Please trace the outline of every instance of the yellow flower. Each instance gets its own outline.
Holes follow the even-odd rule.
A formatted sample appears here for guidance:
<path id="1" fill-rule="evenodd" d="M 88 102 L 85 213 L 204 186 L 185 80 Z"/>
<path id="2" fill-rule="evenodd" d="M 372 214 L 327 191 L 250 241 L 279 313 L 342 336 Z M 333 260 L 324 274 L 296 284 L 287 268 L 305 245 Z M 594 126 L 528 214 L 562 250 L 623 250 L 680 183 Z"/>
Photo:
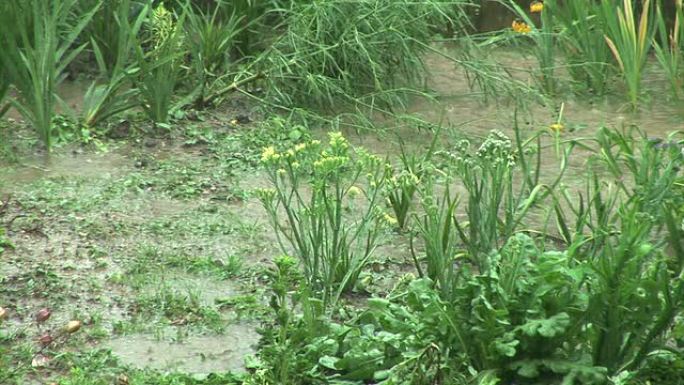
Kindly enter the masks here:
<path id="1" fill-rule="evenodd" d="M 530 12 L 533 13 L 541 13 L 544 7 L 543 1 L 533 1 L 530 5 Z"/>
<path id="2" fill-rule="evenodd" d="M 384 221 L 390 226 L 394 226 L 398 224 L 398 220 L 394 217 L 386 213 L 383 216 Z"/>
<path id="3" fill-rule="evenodd" d="M 531 27 L 527 24 L 525 22 L 514 20 L 512 24 L 512 27 L 513 31 L 518 33 L 525 34 L 531 32 Z"/>
<path id="4" fill-rule="evenodd" d="M 264 149 L 261 156 L 261 161 L 264 162 L 268 162 L 272 160 L 276 160 L 280 157 L 273 146 L 271 146 L 264 148 Z"/>
<path id="5" fill-rule="evenodd" d="M 556 132 L 562 132 L 564 129 L 564 125 L 560 123 L 554 123 L 549 126 L 550 129 Z"/>
<path id="6" fill-rule="evenodd" d="M 301 144 L 297 144 L 294 149 L 295 152 L 300 152 L 306 149 L 307 145 L 304 143 L 299 143 Z"/>

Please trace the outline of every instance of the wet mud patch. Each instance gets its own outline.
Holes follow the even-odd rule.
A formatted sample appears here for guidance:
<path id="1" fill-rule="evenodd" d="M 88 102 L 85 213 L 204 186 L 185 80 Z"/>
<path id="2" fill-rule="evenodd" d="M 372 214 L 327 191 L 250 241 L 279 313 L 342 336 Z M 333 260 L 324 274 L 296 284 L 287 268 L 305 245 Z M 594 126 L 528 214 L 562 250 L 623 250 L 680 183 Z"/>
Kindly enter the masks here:
<path id="1" fill-rule="evenodd" d="M 259 337 L 254 326 L 247 324 L 236 324 L 228 327 L 223 335 L 216 335 L 191 336 L 180 342 L 156 339 L 150 335 L 139 334 L 121 337 L 110 340 L 105 346 L 124 364 L 141 369 L 152 369 L 164 371 L 174 371 L 202 375 L 231 371 L 236 372 L 241 372 L 245 371 L 244 358 L 254 353 Z"/>

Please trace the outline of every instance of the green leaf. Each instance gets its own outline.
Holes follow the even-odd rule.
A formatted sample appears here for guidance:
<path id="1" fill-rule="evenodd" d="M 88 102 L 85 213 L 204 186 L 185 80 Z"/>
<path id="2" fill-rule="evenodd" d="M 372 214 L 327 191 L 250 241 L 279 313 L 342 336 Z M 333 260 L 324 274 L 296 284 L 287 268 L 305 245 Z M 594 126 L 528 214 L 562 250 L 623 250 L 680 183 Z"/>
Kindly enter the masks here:
<path id="1" fill-rule="evenodd" d="M 302 138 L 303 135 L 301 131 L 297 129 L 291 129 L 288 135 L 289 139 L 293 141 L 297 141 Z"/>
<path id="2" fill-rule="evenodd" d="M 563 312 L 546 319 L 536 320 L 529 320 L 525 325 L 520 326 L 520 330 L 525 334 L 529 336 L 537 336 L 537 335 L 548 338 L 551 338 L 563 333 L 570 323 L 570 318 L 568 314 Z"/>
<path id="3" fill-rule="evenodd" d="M 517 364 L 518 370 L 517 368 L 517 373 L 521 376 L 527 378 L 536 378 L 539 374 L 538 365 L 534 362 L 524 361 Z"/>
<path id="4" fill-rule="evenodd" d="M 498 352 L 503 355 L 507 357 L 514 357 L 516 353 L 516 346 L 520 344 L 518 340 L 505 341 L 503 340 L 496 340 L 495 343 L 495 347 Z"/>
<path id="5" fill-rule="evenodd" d="M 321 357 L 318 362 L 319 364 L 320 365 L 326 368 L 334 370 L 339 370 L 336 366 L 340 359 L 336 357 L 328 356 L 327 355 Z"/>

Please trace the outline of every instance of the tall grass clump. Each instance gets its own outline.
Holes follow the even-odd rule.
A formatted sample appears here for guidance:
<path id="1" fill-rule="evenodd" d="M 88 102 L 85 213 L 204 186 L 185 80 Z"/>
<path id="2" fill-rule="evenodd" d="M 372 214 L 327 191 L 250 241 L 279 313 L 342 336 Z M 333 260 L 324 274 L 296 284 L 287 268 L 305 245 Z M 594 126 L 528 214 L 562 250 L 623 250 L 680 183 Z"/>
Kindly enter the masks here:
<path id="1" fill-rule="evenodd" d="M 650 0 L 644 1 L 639 19 L 637 20 L 634 13 L 634 6 L 632 0 L 624 0 L 616 14 L 614 0 L 602 0 L 601 15 L 605 22 L 606 30 L 605 40 L 618 64 L 626 85 L 630 103 L 632 108 L 636 108 L 640 97 L 643 71 L 649 53 L 652 46 L 652 39 L 654 34 L 652 5 Z"/>
<path id="2" fill-rule="evenodd" d="M 237 61 L 234 54 L 234 49 L 238 43 L 237 38 L 242 30 L 242 22 L 247 15 L 240 15 L 235 12 L 228 14 L 227 10 L 228 6 L 223 2 L 218 2 L 212 11 L 204 10 L 200 7 L 189 2 L 184 5 L 184 12 L 187 18 L 186 25 L 186 41 L 191 57 L 191 72 L 197 84 L 194 91 L 195 95 L 193 101 L 197 107 L 203 107 L 208 95 L 213 94 L 212 89 L 221 84 L 221 80 Z"/>
<path id="3" fill-rule="evenodd" d="M 530 15 L 514 1 L 509 1 L 504 4 L 512 10 L 521 21 L 515 21 L 512 28 L 515 33 L 528 36 L 532 41 L 531 48 L 537 60 L 539 68 L 539 75 L 537 79 L 541 89 L 546 93 L 551 95 L 555 93 L 556 89 L 555 67 L 557 32 L 556 34 L 554 21 L 545 2 L 532 2 L 531 10 L 533 14 L 540 14 L 540 22 L 537 28 Z"/>
<path id="4" fill-rule="evenodd" d="M 94 127 L 106 119 L 133 108 L 138 105 L 138 90 L 131 85 L 137 70 L 135 63 L 132 59 L 137 47 L 139 34 L 149 12 L 149 4 L 143 7 L 134 19 L 131 14 L 132 4 L 130 0 L 120 0 L 114 4 L 116 8 L 108 10 L 112 15 L 112 21 L 117 28 L 116 32 L 117 37 L 108 42 L 109 46 L 102 47 L 94 37 L 91 43 L 101 78 L 94 81 L 86 91 L 81 111 L 81 123 L 86 127 Z"/>
<path id="5" fill-rule="evenodd" d="M 94 42 L 99 48 L 108 72 L 110 76 L 117 61 L 118 54 L 122 36 L 119 29 L 119 25 L 124 21 L 121 18 L 121 11 L 124 4 L 128 6 L 127 12 L 135 11 L 139 2 L 133 3 L 129 0 L 80 0 L 77 3 L 72 16 L 74 20 L 78 19 L 81 15 L 98 6 L 98 10 L 93 15 L 91 20 L 85 27 L 79 40 L 84 43 Z"/>
<path id="6" fill-rule="evenodd" d="M 16 98 L 12 100 L 13 105 L 35 129 L 49 151 L 55 134 L 52 123 L 58 98 L 56 94 L 56 86 L 62 81 L 65 68 L 84 48 L 85 44 L 74 46 L 78 36 L 89 22 L 97 7 L 83 14 L 75 21 L 71 22 L 70 16 L 78 0 L 29 0 L 20 2 L 4 2 L 0 7 L 0 22 L 3 26 L 0 47 L 3 51 L 0 60 L 16 92 Z"/>
<path id="7" fill-rule="evenodd" d="M 135 87 L 139 90 L 141 105 L 147 116 L 157 125 L 165 126 L 169 123 L 170 114 L 181 106 L 180 103 L 174 103 L 175 92 L 181 81 L 182 66 L 186 51 L 184 43 L 184 30 L 185 13 L 181 13 L 178 17 L 160 3 L 151 13 L 146 30 L 148 38 L 144 41 L 139 40 L 136 46 L 135 55 L 138 71 Z"/>
<path id="8" fill-rule="evenodd" d="M 284 253 L 292 253 L 299 258 L 309 287 L 319 292 L 326 305 L 334 304 L 342 293 L 353 288 L 361 271 L 373 253 L 381 226 L 387 221 L 396 223 L 378 210 L 387 173 L 385 165 L 380 159 L 361 150 L 355 150 L 340 133 L 331 133 L 329 143 L 324 145 L 317 141 L 303 143 L 283 152 L 277 152 L 274 147 L 265 148 L 262 157 L 272 188 L 259 191 L 260 199 L 268 214 L 274 231 Z"/>
<path id="9" fill-rule="evenodd" d="M 591 0 L 564 1 L 546 0 L 543 7 L 552 15 L 559 28 L 559 42 L 562 44 L 568 72 L 574 81 L 596 95 L 601 95 L 605 93 L 607 83 L 611 73 L 611 52 L 609 46 L 603 43 L 606 32 L 605 20 L 601 17 L 601 3 Z"/>
<path id="10" fill-rule="evenodd" d="M 300 105 L 312 105 L 332 108 L 344 103 L 371 108 L 396 104 L 411 87 L 418 88 L 422 85 L 424 70 L 422 57 L 433 34 L 433 29 L 448 22 L 458 25 L 466 19 L 463 11 L 466 1 L 439 2 L 435 1 L 417 2 L 405 0 L 395 1 L 374 0 L 358 2 L 293 2 L 285 12 L 280 26 L 284 31 L 259 60 L 259 71 L 265 74 L 267 91 L 276 103 L 287 106 Z"/>
<path id="11" fill-rule="evenodd" d="M 653 42 L 653 46 L 656 57 L 664 70 L 671 87 L 672 94 L 675 99 L 679 99 L 682 91 L 684 83 L 682 79 L 684 72 L 682 72 L 682 56 L 684 53 L 684 21 L 684 8 L 681 0 L 675 0 L 675 10 L 674 21 L 670 30 L 668 30 L 666 17 L 663 14 L 662 7 L 657 7 L 656 19 L 657 27 L 657 40 Z"/>

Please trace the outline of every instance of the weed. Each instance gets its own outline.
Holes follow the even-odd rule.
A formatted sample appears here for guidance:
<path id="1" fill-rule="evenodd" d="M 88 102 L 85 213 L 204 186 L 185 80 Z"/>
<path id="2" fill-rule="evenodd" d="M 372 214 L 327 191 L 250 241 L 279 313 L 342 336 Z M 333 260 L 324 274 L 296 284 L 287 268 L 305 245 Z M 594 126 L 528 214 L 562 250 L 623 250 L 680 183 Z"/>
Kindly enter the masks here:
<path id="1" fill-rule="evenodd" d="M 289 251 L 288 245 L 303 264 L 308 285 L 322 291 L 326 304 L 336 302 L 341 293 L 353 288 L 360 273 L 374 250 L 383 215 L 377 209 L 387 172 L 380 159 L 363 151 L 354 150 L 340 133 L 331 133 L 328 145 L 324 146 L 318 141 L 302 143 L 282 153 L 277 152 L 273 146 L 264 150 L 262 157 L 272 188 L 258 191 L 259 198 L 266 210 L 283 252 Z M 359 206 L 360 214 L 354 213 L 355 206 Z M 286 216 L 281 220 L 281 209 Z"/>
<path id="2" fill-rule="evenodd" d="M 224 325 L 223 319 L 221 315 L 215 308 L 202 304 L 200 293 L 195 290 L 189 289 L 185 291 L 178 290 L 171 287 L 167 284 L 163 284 L 151 294 L 141 294 L 135 300 L 134 308 L 136 313 L 144 318 L 148 318 L 155 315 L 163 317 L 172 325 L 200 325 L 205 326 L 214 331 L 219 332 L 223 329 Z"/>

